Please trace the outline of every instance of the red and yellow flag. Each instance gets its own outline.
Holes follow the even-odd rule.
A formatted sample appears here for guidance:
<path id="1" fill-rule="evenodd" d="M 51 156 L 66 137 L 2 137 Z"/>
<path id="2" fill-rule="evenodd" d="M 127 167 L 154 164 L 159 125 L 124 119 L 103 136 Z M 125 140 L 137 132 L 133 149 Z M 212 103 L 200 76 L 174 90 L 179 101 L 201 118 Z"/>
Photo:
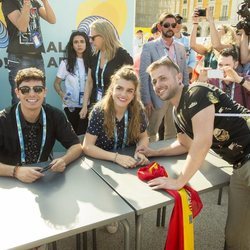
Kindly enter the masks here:
<path id="1" fill-rule="evenodd" d="M 194 249 L 194 238 L 193 219 L 198 215 L 201 210 L 203 206 L 199 196 L 197 192 L 189 186 L 185 185 L 182 189 L 178 190 L 164 190 L 175 198 L 175 204 L 171 216 L 168 229 L 168 233 L 165 246 L 165 250 L 190 250 Z M 139 178 L 142 180 L 150 180 L 159 177 L 166 176 L 167 178 L 168 175 L 164 168 L 157 163 L 153 162 L 145 167 L 140 168 L 137 173 Z"/>

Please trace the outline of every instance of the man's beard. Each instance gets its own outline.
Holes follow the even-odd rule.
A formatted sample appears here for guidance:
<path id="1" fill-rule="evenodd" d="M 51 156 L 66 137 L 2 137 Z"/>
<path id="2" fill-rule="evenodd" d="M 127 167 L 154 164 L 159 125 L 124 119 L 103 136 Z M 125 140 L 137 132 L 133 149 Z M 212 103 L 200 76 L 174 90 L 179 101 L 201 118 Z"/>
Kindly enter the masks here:
<path id="1" fill-rule="evenodd" d="M 163 36 L 167 38 L 172 38 L 174 36 L 174 32 L 171 30 L 169 30 L 165 32 L 162 32 Z"/>

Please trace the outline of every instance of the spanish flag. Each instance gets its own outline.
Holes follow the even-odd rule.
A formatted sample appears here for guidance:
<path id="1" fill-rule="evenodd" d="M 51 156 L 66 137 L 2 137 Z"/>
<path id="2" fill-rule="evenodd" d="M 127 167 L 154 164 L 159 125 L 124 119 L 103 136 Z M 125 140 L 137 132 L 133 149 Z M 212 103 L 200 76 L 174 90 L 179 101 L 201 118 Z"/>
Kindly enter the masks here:
<path id="1" fill-rule="evenodd" d="M 190 250 L 194 249 L 194 238 L 193 219 L 198 215 L 201 210 L 203 206 L 199 196 L 197 192 L 189 186 L 185 185 L 182 189 L 178 190 L 164 190 L 175 198 L 175 204 L 171 216 L 168 229 L 168 233 L 165 245 L 165 250 Z M 145 167 L 140 168 L 137 173 L 139 178 L 142 180 L 150 180 L 159 177 L 166 176 L 167 178 L 168 175 L 164 168 L 157 163 L 153 162 Z"/>

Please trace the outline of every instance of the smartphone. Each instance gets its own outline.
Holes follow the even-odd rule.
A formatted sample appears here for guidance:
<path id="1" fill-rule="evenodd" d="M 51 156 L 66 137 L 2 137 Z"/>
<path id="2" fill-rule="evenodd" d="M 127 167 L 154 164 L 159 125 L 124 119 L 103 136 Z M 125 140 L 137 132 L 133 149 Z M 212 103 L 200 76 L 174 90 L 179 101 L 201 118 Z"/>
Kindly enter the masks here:
<path id="1" fill-rule="evenodd" d="M 200 8 L 202 9 L 198 9 L 198 16 L 204 16 L 205 18 L 206 14 L 206 9 L 204 8 Z"/>
<path id="2" fill-rule="evenodd" d="M 224 77 L 224 73 L 223 70 L 219 69 L 211 69 L 207 71 L 207 77 L 210 78 L 218 78 L 220 79 Z"/>
<path id="3" fill-rule="evenodd" d="M 40 172 L 41 173 L 48 171 L 53 165 L 54 164 L 50 164 L 46 166 L 41 169 Z"/>

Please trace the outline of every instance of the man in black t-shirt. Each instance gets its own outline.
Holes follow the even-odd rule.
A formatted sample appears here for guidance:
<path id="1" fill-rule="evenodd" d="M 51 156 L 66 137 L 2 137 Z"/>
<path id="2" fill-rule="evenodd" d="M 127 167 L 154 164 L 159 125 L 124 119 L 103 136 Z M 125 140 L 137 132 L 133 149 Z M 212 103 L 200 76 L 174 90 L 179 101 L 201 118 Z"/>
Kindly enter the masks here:
<path id="1" fill-rule="evenodd" d="M 16 178 L 23 182 L 33 182 L 45 175 L 39 171 L 42 169 L 34 164 L 47 161 L 56 140 L 58 140 L 67 150 L 63 156 L 55 159 L 51 162 L 51 171 L 58 172 L 63 172 L 68 164 L 80 156 L 82 152 L 82 148 L 78 139 L 71 125 L 61 111 L 47 104 L 42 106 L 47 90 L 45 87 L 45 76 L 41 70 L 34 68 L 29 68 L 18 71 L 16 78 L 17 87 L 15 91 L 20 102 L 7 109 L 0 112 L 0 176 L 11 176 Z M 27 164 L 33 164 L 35 167 L 28 167 Z"/>
<path id="2" fill-rule="evenodd" d="M 229 190 L 228 215 L 226 229 L 226 238 L 225 249 L 250 249 L 250 213 L 249 213 L 250 201 L 250 111 L 242 106 L 232 101 L 226 94 L 216 87 L 208 84 L 195 84 L 188 86 L 183 86 L 182 79 L 178 66 L 166 58 L 157 61 L 151 64 L 148 69 L 151 77 L 154 90 L 159 97 L 163 100 L 168 100 L 174 105 L 175 121 L 178 134 L 177 139 L 170 147 L 163 148 L 156 150 L 144 147 L 137 149 L 147 157 L 154 156 L 164 156 L 179 155 L 187 152 L 187 157 L 181 173 L 176 180 L 170 177 L 164 177 L 156 178 L 148 183 L 155 189 L 168 189 L 179 190 L 188 182 L 200 167 L 205 158 L 208 151 L 211 148 L 225 160 L 233 165 L 234 170 L 231 178 Z"/>
<path id="3" fill-rule="evenodd" d="M 7 50 L 8 54 L 9 81 L 11 86 L 12 104 L 14 104 L 18 102 L 15 92 L 15 81 L 14 81 L 17 71 L 24 68 L 33 67 L 40 68 L 44 73 L 44 62 L 41 53 L 45 52 L 43 42 L 40 24 L 40 17 L 52 24 L 56 22 L 56 18 L 48 0 L 42 0 L 43 6 L 36 0 L 2 0 L 2 10 L 6 21 L 9 38 L 9 42 Z"/>

